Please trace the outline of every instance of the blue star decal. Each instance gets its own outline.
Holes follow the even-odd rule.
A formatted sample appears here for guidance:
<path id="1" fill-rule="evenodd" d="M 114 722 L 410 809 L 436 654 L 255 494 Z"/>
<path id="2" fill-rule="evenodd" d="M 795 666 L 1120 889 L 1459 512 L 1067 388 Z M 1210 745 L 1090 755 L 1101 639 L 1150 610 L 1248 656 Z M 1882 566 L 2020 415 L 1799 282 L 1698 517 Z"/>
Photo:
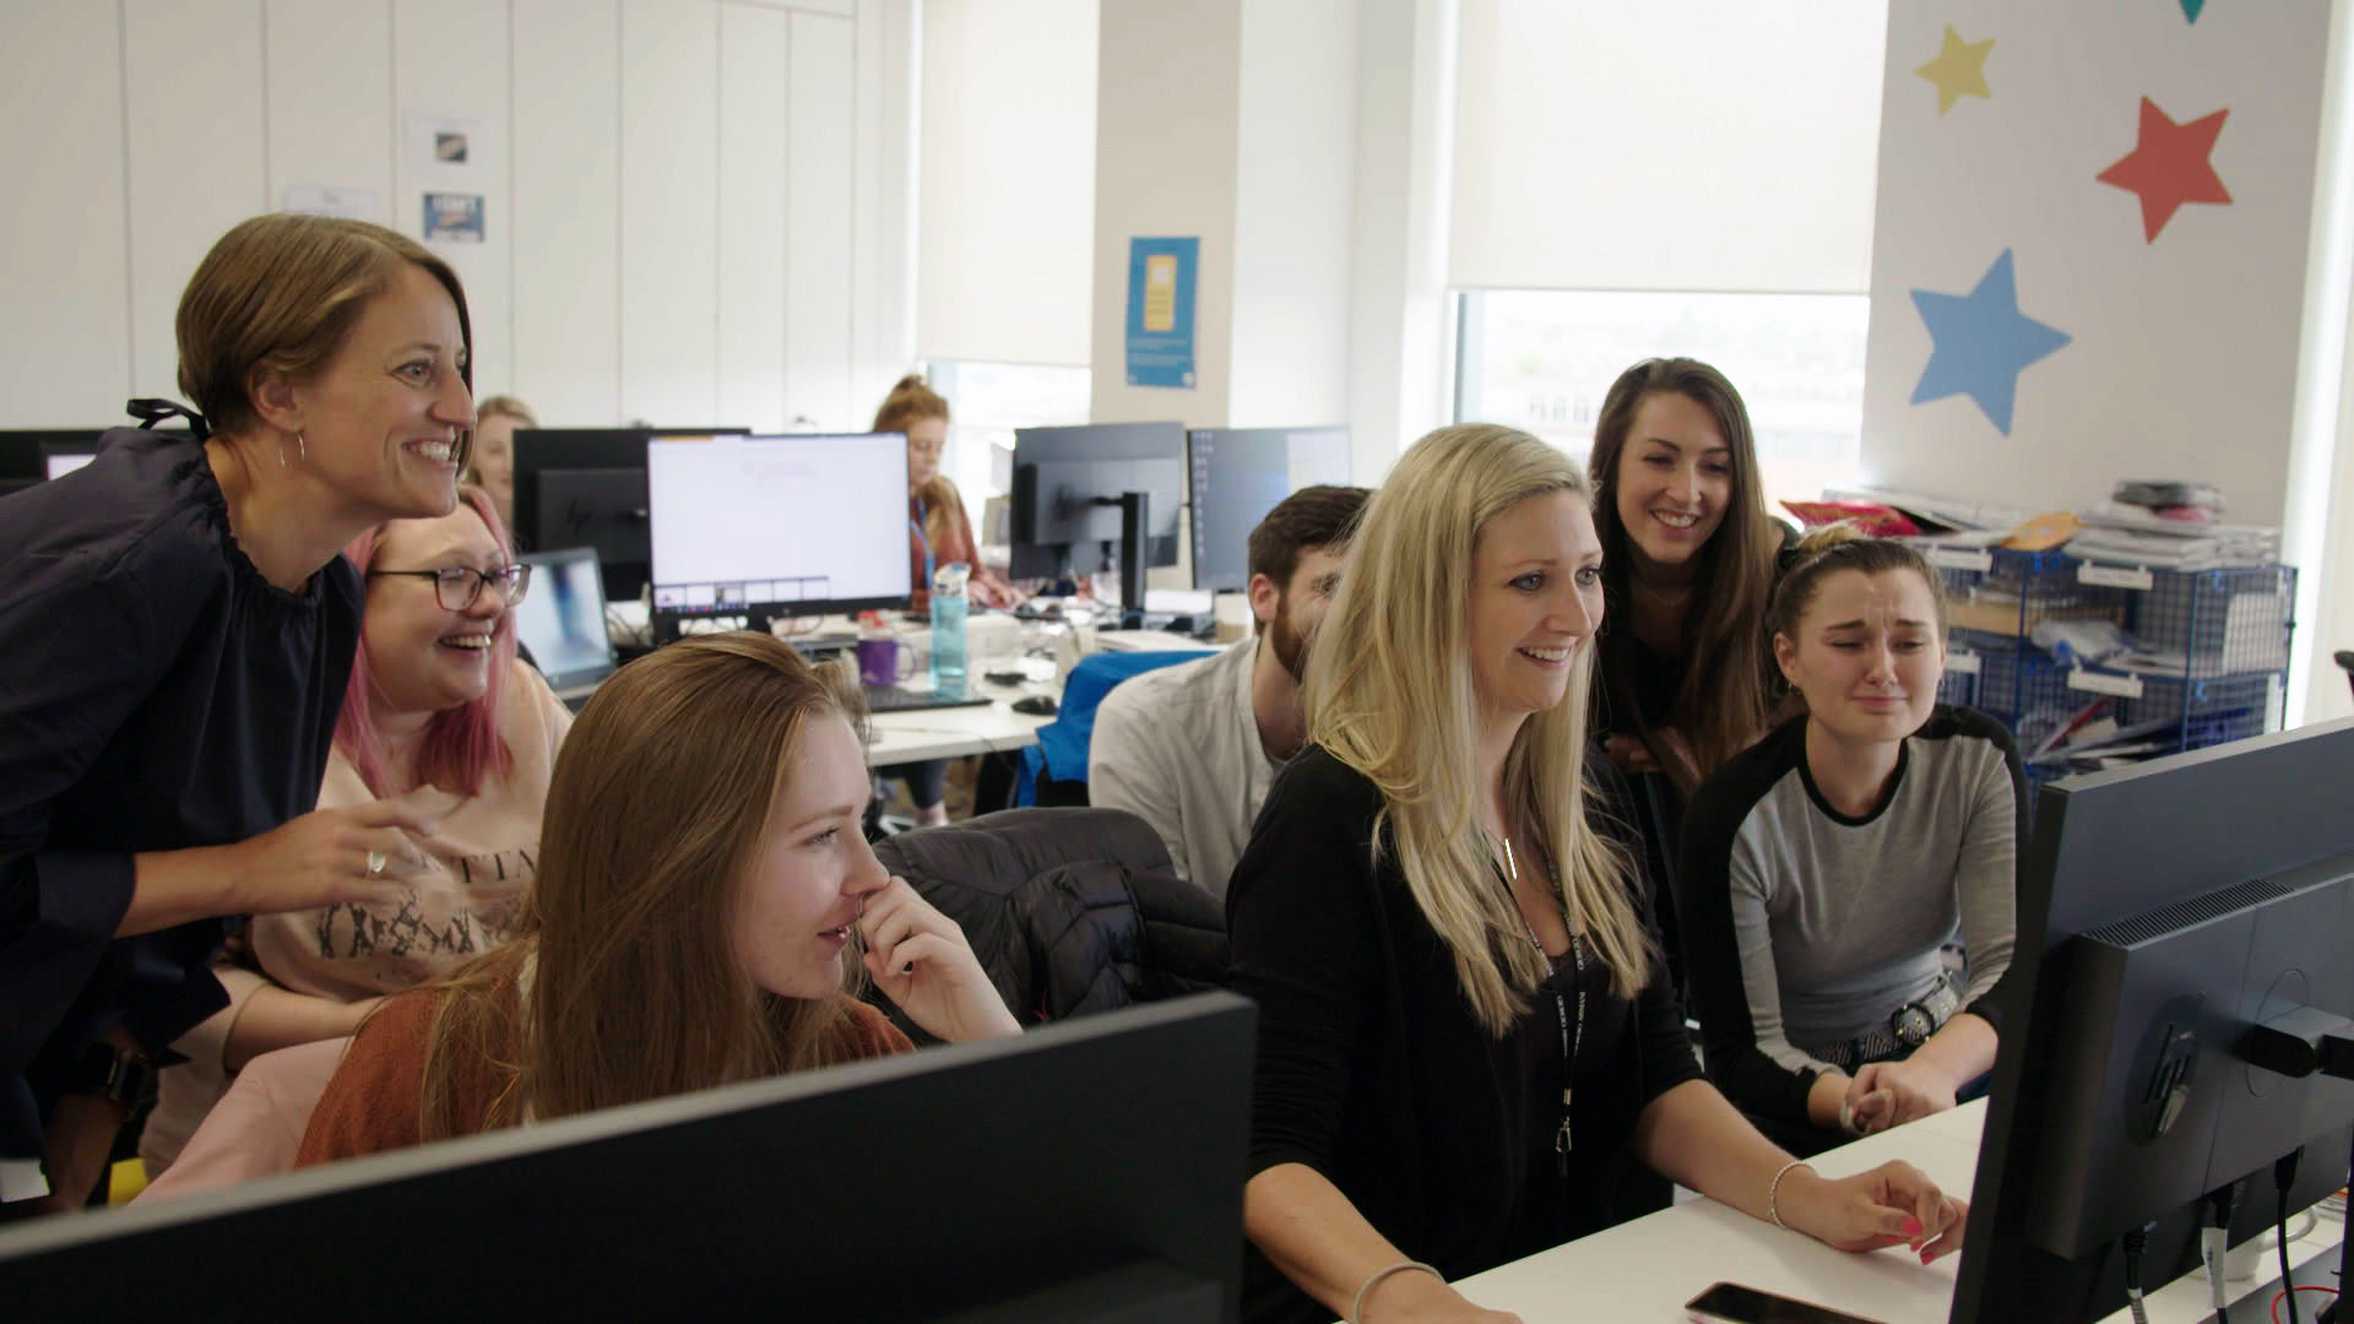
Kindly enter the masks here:
<path id="1" fill-rule="evenodd" d="M 2070 343 L 2072 336 L 2023 315 L 2018 309 L 2012 251 L 2005 249 L 1967 297 L 1916 289 L 1910 294 L 1933 339 L 1932 354 L 1909 401 L 1917 405 L 1958 394 L 1968 394 L 2005 437 L 2011 433 L 2017 380 L 2020 371 Z"/>

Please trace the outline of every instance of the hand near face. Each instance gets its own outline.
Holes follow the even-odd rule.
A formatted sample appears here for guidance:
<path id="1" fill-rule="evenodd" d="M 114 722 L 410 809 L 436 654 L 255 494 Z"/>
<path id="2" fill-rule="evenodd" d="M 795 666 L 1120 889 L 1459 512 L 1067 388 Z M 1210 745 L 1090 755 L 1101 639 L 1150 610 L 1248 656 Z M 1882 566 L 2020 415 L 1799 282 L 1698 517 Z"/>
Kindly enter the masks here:
<path id="1" fill-rule="evenodd" d="M 865 966 L 879 988 L 927 1032 L 949 1043 L 1017 1034 L 1021 1031 L 972 951 L 960 928 L 917 894 L 904 879 L 894 876 L 887 886 L 868 897 L 856 926 L 865 944 Z"/>

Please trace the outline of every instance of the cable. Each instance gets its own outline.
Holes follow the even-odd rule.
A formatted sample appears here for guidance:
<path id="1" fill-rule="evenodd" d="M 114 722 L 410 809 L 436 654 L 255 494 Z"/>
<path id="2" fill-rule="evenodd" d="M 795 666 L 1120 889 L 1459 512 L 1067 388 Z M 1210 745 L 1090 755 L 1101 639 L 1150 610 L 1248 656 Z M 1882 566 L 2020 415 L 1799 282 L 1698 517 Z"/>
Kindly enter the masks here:
<path id="1" fill-rule="evenodd" d="M 2287 1232 L 2290 1195 L 2302 1153 L 2301 1146 L 2276 1162 L 2274 1169 L 2277 1193 L 2277 1229 L 2279 1234 L 2278 1255 L 2281 1271 L 2281 1288 L 2289 1307 L 2289 1324 L 2299 1324 L 2299 1319 Z"/>
<path id="2" fill-rule="evenodd" d="M 2289 1300 L 2293 1311 L 2294 1303 L 2292 1293 L 2284 1288 L 2276 1293 L 2271 1302 L 2268 1314 L 2273 1324 L 2281 1324 L 2279 1312 L 2279 1308 L 2283 1300 Z M 2338 1290 L 2316 1285 L 2307 1285 L 2294 1288 L 2296 1292 L 2324 1293 L 2334 1299 L 2338 1297 Z"/>
<path id="3" fill-rule="evenodd" d="M 2149 1324 L 2143 1301 L 2142 1265 L 2149 1231 L 2156 1224 L 2151 1224 L 2125 1232 L 2123 1239 L 2127 1301 L 2135 1324 Z"/>
<path id="4" fill-rule="evenodd" d="M 2210 1193 L 2206 1200 L 2209 1217 L 2200 1234 L 2201 1260 L 2210 1283 L 2211 1303 L 2215 1312 L 2215 1324 L 2228 1324 L 2227 1262 L 2228 1236 L 2240 1192 L 2240 1184 L 2236 1182 Z"/>

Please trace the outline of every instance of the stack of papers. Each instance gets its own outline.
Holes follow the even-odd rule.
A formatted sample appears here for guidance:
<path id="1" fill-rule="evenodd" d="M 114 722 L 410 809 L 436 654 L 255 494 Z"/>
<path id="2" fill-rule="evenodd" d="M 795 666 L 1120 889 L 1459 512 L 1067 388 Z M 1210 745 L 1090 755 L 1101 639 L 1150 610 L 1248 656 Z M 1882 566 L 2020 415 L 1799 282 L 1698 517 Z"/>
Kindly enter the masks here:
<path id="1" fill-rule="evenodd" d="M 1914 518 L 1958 530 L 2009 530 L 2028 520 L 2035 512 L 1993 503 L 1980 503 L 1954 498 L 1868 487 L 1826 489 L 1823 499 L 1831 501 L 1858 501 L 1885 504 Z"/>
<path id="2" fill-rule="evenodd" d="M 2068 545 L 2069 552 L 2084 559 L 2181 570 L 2200 570 L 2220 567 L 2273 564 L 2279 559 L 2280 537 L 2278 528 L 2220 524 L 2195 524 L 2164 519 L 2142 508 L 2112 501 L 2079 512 L 2085 528 Z"/>

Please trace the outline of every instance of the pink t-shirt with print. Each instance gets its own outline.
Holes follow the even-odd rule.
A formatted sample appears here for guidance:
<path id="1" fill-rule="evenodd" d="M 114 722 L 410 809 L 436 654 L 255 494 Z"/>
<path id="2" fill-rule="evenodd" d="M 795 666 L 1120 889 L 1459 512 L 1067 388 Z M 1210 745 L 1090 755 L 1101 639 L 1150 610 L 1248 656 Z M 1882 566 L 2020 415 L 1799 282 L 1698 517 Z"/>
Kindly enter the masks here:
<path id="1" fill-rule="evenodd" d="M 191 1061 L 161 1073 L 159 1102 L 142 1138 L 141 1154 L 152 1174 L 167 1166 L 230 1082 L 222 1060 L 231 1027 L 253 993 L 270 982 L 299 993 L 345 1002 L 396 992 L 437 979 L 509 938 L 526 885 L 536 876 L 541 822 L 556 753 L 573 718 L 537 671 L 517 660 L 502 697 L 499 728 L 514 761 L 510 773 L 460 802 L 440 820 L 436 833 L 454 854 L 414 879 L 405 897 L 395 906 L 348 905 L 252 917 L 246 939 L 263 974 L 226 966 L 218 970 L 231 1004 L 173 1045 Z M 322 809 L 356 806 L 376 799 L 339 750 L 330 757 L 317 804 Z"/>

